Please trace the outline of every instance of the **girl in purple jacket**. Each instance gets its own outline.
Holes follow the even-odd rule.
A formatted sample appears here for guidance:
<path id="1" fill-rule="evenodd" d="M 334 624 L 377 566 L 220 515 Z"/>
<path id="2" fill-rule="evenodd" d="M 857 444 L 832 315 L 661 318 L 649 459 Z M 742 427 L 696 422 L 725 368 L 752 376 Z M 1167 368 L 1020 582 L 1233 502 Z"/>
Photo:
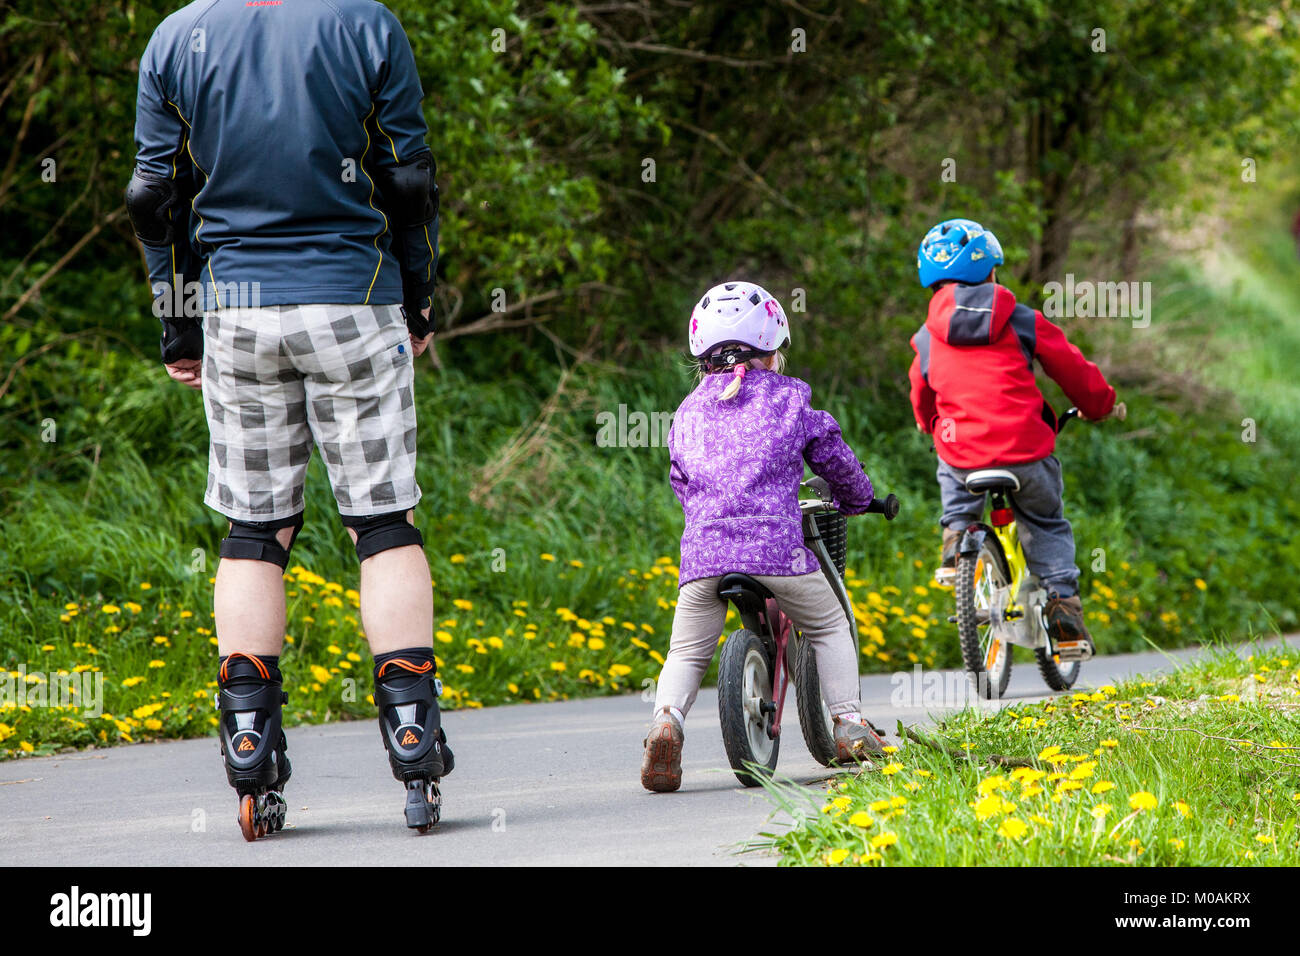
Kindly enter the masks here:
<path id="1" fill-rule="evenodd" d="M 839 760 L 882 749 L 883 743 L 860 713 L 856 638 L 813 553 L 804 545 L 798 495 L 805 464 L 828 482 L 838 509 L 849 514 L 863 513 L 873 500 L 872 485 L 830 414 L 811 408 L 809 385 L 780 373 L 784 356 L 776 350 L 789 343 L 788 321 L 778 300 L 752 282 L 729 282 L 709 290 L 691 313 L 689 347 L 701 365 L 701 381 L 676 410 L 669 436 L 671 483 L 686 516 L 681 545 L 679 592 L 669 650 L 658 682 L 653 721 L 645 743 L 641 783 L 651 791 L 674 791 L 680 787 L 684 718 L 695 699 L 725 624 L 727 604 L 716 592 L 722 574 L 748 573 L 767 587 L 813 647 L 825 698 L 834 722 Z"/>

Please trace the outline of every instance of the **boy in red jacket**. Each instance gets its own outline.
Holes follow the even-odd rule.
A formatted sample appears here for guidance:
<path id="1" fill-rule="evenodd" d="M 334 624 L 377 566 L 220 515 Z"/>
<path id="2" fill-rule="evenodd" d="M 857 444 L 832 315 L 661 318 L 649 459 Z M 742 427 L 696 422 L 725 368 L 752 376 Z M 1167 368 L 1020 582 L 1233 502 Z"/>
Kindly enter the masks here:
<path id="1" fill-rule="evenodd" d="M 1003 262 L 1001 247 L 993 233 L 971 220 L 953 219 L 939 223 L 926 234 L 917 252 L 920 283 L 933 291 L 925 324 L 910 340 L 916 355 L 910 368 L 911 398 L 918 429 L 934 437 L 942 502 L 943 562 L 935 578 L 946 584 L 954 575 L 957 547 L 963 530 L 983 517 L 984 495 L 967 491 L 964 478 L 973 470 L 996 467 L 1012 471 L 1021 482 L 1012 504 L 1027 562 L 1048 591 L 1047 622 L 1054 641 L 1092 641 L 1083 621 L 1072 528 L 1063 515 L 1061 465 L 1054 455 L 1055 416 L 1036 385 L 1033 364 L 1035 358 L 1086 419 L 1104 419 L 1115 407 L 1116 393 L 1099 370 L 1042 313 L 1017 302 L 1012 292 L 996 283 L 995 267 Z"/>

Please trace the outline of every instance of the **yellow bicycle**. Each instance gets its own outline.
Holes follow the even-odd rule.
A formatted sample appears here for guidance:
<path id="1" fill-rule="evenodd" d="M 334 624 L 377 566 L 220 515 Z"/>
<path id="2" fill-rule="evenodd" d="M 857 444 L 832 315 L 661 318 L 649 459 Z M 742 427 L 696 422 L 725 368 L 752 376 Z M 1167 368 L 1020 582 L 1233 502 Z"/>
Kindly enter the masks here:
<path id="1" fill-rule="evenodd" d="M 1045 614 L 1048 595 L 1039 578 L 1028 568 L 1010 503 L 1021 486 L 1014 472 L 995 468 L 970 472 L 965 483 L 969 492 L 990 495 L 990 523 L 977 522 L 965 531 L 959 544 L 954 587 L 956 615 L 949 620 L 957 625 L 963 662 L 975 690 L 985 699 L 1000 698 L 1009 684 L 1013 646 L 1025 647 L 1034 651 L 1041 676 L 1052 690 L 1066 691 L 1077 681 L 1082 662 L 1092 655 L 1090 646 L 1080 641 L 1054 641 L 1047 628 Z M 1077 408 L 1070 408 L 1057 421 L 1057 432 L 1080 413 Z M 1127 413 L 1122 402 L 1112 414 L 1122 421 Z"/>

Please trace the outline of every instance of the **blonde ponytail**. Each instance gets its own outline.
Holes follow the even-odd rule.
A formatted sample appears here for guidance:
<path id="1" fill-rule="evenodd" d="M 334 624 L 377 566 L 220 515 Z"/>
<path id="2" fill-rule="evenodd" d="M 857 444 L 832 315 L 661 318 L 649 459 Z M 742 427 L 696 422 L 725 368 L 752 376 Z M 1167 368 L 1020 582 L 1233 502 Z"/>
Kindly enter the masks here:
<path id="1" fill-rule="evenodd" d="M 739 393 L 748 364 L 742 363 L 735 366 L 732 371 L 733 378 L 724 389 L 718 398 L 723 401 L 728 401 L 734 398 Z"/>

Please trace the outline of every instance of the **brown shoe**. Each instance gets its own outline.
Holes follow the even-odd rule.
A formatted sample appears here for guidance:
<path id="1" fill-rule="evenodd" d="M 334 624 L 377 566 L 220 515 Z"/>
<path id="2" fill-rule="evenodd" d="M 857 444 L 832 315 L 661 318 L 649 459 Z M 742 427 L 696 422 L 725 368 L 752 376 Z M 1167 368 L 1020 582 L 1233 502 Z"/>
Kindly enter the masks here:
<path id="1" fill-rule="evenodd" d="M 942 553 L 940 566 L 934 573 L 934 581 L 941 586 L 952 587 L 956 579 L 957 551 L 964 529 L 955 527 L 943 527 L 942 532 Z"/>
<path id="2" fill-rule="evenodd" d="M 869 755 L 882 753 L 885 743 L 868 721 L 857 722 L 849 720 L 840 721 L 837 717 L 834 721 L 834 741 L 837 754 L 836 763 L 842 765 L 850 765 L 856 760 L 865 760 Z"/>
<path id="3" fill-rule="evenodd" d="M 665 710 L 656 715 L 644 743 L 645 748 L 641 772 L 641 781 L 645 789 L 656 792 L 672 792 L 679 789 L 682 781 L 681 757 L 683 748 L 684 734 L 682 727 L 671 713 Z"/>
<path id="4" fill-rule="evenodd" d="M 1063 660 L 1085 660 L 1095 655 L 1095 645 L 1085 625 L 1080 597 L 1076 596 L 1065 598 L 1053 597 L 1048 600 L 1046 614 L 1048 632 L 1058 656 Z"/>

